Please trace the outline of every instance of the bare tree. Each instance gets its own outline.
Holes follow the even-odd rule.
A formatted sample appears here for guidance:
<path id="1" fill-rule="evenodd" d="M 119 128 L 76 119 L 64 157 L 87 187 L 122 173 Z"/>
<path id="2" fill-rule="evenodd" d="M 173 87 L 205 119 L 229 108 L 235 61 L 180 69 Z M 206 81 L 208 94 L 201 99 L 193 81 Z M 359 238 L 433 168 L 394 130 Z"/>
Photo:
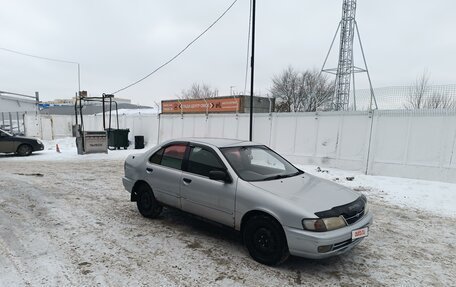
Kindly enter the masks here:
<path id="1" fill-rule="evenodd" d="M 205 84 L 193 83 L 191 87 L 187 89 L 182 90 L 181 95 L 179 98 L 184 99 L 203 99 L 217 97 L 218 95 L 218 90 L 216 89 L 211 88 L 209 85 Z"/>
<path id="2" fill-rule="evenodd" d="M 296 71 L 291 67 L 287 67 L 279 76 L 274 76 L 272 80 L 273 84 L 270 90 L 271 94 L 276 100 L 276 105 L 275 110 L 279 112 L 307 112 L 314 111 L 325 106 L 331 99 L 332 95 L 334 92 L 334 83 L 330 82 L 326 76 L 315 70 L 310 70 L 300 73 Z"/>
<path id="3" fill-rule="evenodd" d="M 447 109 L 456 108 L 456 104 L 455 102 L 450 96 L 438 93 L 434 93 L 429 97 L 425 100 L 424 107 L 424 108 L 429 109 Z"/>
<path id="4" fill-rule="evenodd" d="M 429 76 L 427 72 L 425 71 L 420 75 L 418 76 L 414 84 L 414 85 L 411 86 L 410 90 L 405 107 L 407 109 L 421 109 L 424 107 L 425 101 L 425 95 L 428 89 Z"/>
<path id="5" fill-rule="evenodd" d="M 307 71 L 302 74 L 303 80 L 302 84 L 303 90 L 301 97 L 303 103 L 304 111 L 310 112 L 319 109 L 326 109 L 324 107 L 331 103 L 332 97 L 335 91 L 335 85 L 334 81 L 331 81 L 326 74 L 322 74 L 316 70 L 311 71 Z"/>
<path id="6" fill-rule="evenodd" d="M 288 67 L 278 76 L 274 76 L 272 80 L 273 85 L 270 91 L 272 95 L 276 100 L 276 111 L 283 112 L 294 112 L 300 109 L 299 105 L 300 105 L 298 97 L 298 83 L 299 77 L 298 73 L 292 67 Z"/>
<path id="7" fill-rule="evenodd" d="M 405 106 L 406 109 L 447 109 L 456 107 L 456 103 L 450 96 L 436 92 L 430 94 L 429 80 L 429 76 L 426 71 L 419 75 L 414 84 L 411 88 Z"/>

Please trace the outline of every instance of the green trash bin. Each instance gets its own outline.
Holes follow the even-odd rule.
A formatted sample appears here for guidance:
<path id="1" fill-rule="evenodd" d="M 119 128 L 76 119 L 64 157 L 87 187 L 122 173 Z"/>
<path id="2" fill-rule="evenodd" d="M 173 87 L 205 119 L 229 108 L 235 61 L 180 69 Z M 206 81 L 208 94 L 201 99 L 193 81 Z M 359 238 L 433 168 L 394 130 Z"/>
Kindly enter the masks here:
<path id="1" fill-rule="evenodd" d="M 128 137 L 129 129 L 106 129 L 108 138 L 108 147 L 111 149 L 118 149 L 122 148 L 127 149 L 129 145 Z"/>

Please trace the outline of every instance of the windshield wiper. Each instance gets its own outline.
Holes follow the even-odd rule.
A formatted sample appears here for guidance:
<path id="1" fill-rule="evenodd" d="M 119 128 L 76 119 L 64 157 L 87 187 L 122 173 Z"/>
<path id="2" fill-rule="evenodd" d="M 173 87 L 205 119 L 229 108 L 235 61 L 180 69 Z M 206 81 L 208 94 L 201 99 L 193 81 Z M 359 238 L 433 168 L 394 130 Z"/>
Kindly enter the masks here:
<path id="1" fill-rule="evenodd" d="M 296 176 L 297 175 L 302 173 L 299 170 L 298 172 L 290 174 L 279 174 L 272 176 L 267 177 L 261 180 L 264 180 L 262 181 L 273 180 L 280 179 L 290 177 Z"/>

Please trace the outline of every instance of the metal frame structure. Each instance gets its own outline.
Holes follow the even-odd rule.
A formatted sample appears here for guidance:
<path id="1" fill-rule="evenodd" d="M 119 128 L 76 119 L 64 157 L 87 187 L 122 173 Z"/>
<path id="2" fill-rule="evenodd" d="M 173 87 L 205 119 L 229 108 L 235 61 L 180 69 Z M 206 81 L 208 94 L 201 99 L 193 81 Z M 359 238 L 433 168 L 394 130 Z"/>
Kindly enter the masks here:
<path id="1" fill-rule="evenodd" d="M 105 104 L 109 102 L 109 123 L 108 130 L 111 130 L 111 126 L 112 104 L 113 102 L 115 104 L 117 129 L 119 129 L 118 104 L 113 98 L 114 96 L 111 94 L 102 94 L 102 97 L 88 97 L 86 92 L 80 91 L 78 97 L 76 97 L 74 106 L 77 132 L 76 137 L 81 137 L 82 152 L 85 153 L 85 140 L 84 136 L 85 132 L 83 114 L 83 108 L 86 103 L 91 102 L 100 102 L 102 106 L 103 122 L 103 131 L 106 131 L 106 109 Z M 80 119 L 80 125 L 78 119 L 78 115 Z M 109 101 L 105 100 L 109 98 Z M 109 137 L 109 134 L 106 135 Z"/>
<path id="2" fill-rule="evenodd" d="M 370 104 L 370 110 L 372 110 L 372 104 L 374 104 L 376 109 L 378 109 L 370 76 L 364 52 L 357 23 L 355 18 L 357 5 L 356 0 L 343 0 L 343 10 L 342 17 L 335 34 L 324 62 L 321 72 L 324 72 L 336 75 L 335 86 L 335 91 L 332 102 L 333 106 L 333 110 L 340 111 L 349 110 L 351 87 L 353 86 L 352 92 L 353 94 L 353 109 L 356 110 L 355 74 L 365 72 L 367 73 L 371 93 Z M 340 44 L 338 66 L 337 68 L 325 69 L 326 64 L 339 31 L 340 29 Z M 354 61 L 353 45 L 356 31 L 364 63 L 364 68 L 362 68 L 355 66 Z"/>

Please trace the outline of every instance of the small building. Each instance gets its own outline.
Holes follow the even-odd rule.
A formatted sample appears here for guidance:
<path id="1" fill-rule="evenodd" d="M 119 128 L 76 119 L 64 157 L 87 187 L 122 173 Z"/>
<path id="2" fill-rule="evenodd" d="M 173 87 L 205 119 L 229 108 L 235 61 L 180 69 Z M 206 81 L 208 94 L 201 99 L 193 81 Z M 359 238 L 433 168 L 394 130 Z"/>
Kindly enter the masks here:
<path id="1" fill-rule="evenodd" d="M 1 128 L 14 134 L 24 134 L 24 125 L 23 123 L 25 114 L 36 114 L 38 111 L 38 93 L 33 96 L 3 91 L 0 91 L 0 128 Z"/>
<path id="2" fill-rule="evenodd" d="M 42 107 L 48 107 L 59 106 L 63 106 L 67 105 L 74 106 L 76 98 L 74 97 L 73 97 L 69 99 L 57 99 L 50 101 L 41 102 L 40 105 Z M 117 97 L 113 99 L 119 104 L 127 104 L 131 105 L 131 100 L 129 99 L 121 98 L 117 98 Z M 101 105 L 101 103 L 99 102 L 89 102 L 85 104 L 88 105 Z"/>
<path id="3" fill-rule="evenodd" d="M 75 104 L 76 98 L 74 97 L 70 99 L 56 99 L 52 101 L 40 102 L 39 106 L 40 108 L 40 114 L 45 115 L 75 115 Z M 117 97 L 113 99 L 111 108 L 114 111 L 117 105 L 118 110 L 122 110 L 126 113 L 129 113 L 130 110 L 138 110 L 138 114 L 142 110 L 150 112 L 153 107 L 131 104 L 131 99 L 117 98 Z M 103 107 L 101 101 L 88 101 L 84 103 L 82 109 L 84 115 L 91 115 L 98 114 L 103 112 Z M 109 100 L 106 100 L 105 105 L 105 111 L 109 111 L 110 107 Z M 78 113 L 79 111 L 79 107 L 77 107 Z"/>
<path id="4" fill-rule="evenodd" d="M 74 105 L 60 105 L 50 106 L 40 105 L 40 114 L 45 115 L 75 115 L 75 109 Z M 128 110 L 137 111 L 140 113 L 141 110 L 149 111 L 154 108 L 147 106 L 142 106 L 138 105 L 128 104 L 120 103 L 122 104 L 118 104 L 119 115 L 121 114 L 120 110 L 126 111 Z M 102 104 L 83 105 L 83 115 L 90 115 L 99 114 L 103 112 Z M 105 104 L 105 112 L 110 110 L 109 104 Z M 112 111 L 115 112 L 115 106 L 116 105 L 112 104 Z"/>
<path id="5" fill-rule="evenodd" d="M 240 95 L 238 96 L 233 96 L 217 97 L 205 99 L 190 99 L 182 100 L 178 99 L 174 100 L 165 100 L 161 102 L 161 109 L 162 113 L 167 114 L 192 113 L 250 113 L 250 96 L 244 95 Z M 268 113 L 274 110 L 275 98 L 260 97 L 254 96 L 253 113 Z"/>

